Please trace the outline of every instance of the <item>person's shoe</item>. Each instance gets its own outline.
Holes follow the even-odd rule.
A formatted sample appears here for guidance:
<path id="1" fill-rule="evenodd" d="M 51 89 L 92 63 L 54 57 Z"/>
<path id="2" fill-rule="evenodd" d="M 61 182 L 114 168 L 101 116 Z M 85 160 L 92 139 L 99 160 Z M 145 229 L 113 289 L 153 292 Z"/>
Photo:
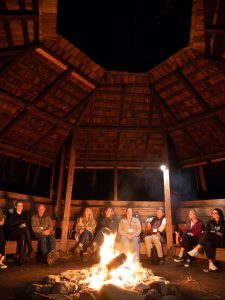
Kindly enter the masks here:
<path id="1" fill-rule="evenodd" d="M 5 269 L 9 267 L 3 263 L 0 263 L 0 269 Z"/>
<path id="2" fill-rule="evenodd" d="M 211 264 L 209 264 L 209 268 L 205 269 L 203 269 L 203 272 L 207 272 L 205 273 L 209 272 L 213 272 L 218 270 L 218 269 L 212 262 L 212 266 Z"/>
<path id="3" fill-rule="evenodd" d="M 199 253 L 197 249 L 194 249 L 192 250 L 188 252 L 187 252 L 189 256 L 193 257 L 197 257 L 197 256 Z"/>
<path id="4" fill-rule="evenodd" d="M 159 265 L 164 265 L 165 263 L 165 262 L 164 258 L 159 258 Z"/>
<path id="5" fill-rule="evenodd" d="M 174 262 L 183 262 L 184 261 L 184 257 L 182 257 L 178 256 L 178 257 L 174 259 Z"/>
<path id="6" fill-rule="evenodd" d="M 32 247 L 28 252 L 27 255 L 27 257 L 31 257 L 30 258 L 34 256 L 34 252 Z"/>
<path id="7" fill-rule="evenodd" d="M 92 244 L 87 248 L 87 252 L 90 257 L 95 251 L 94 252 L 95 248 L 94 250 L 94 245 Z"/>
<path id="8" fill-rule="evenodd" d="M 52 250 L 52 251 L 48 253 L 47 257 L 47 261 L 48 265 L 50 265 L 54 264 L 59 257 L 59 252 L 56 250 Z"/>
<path id="9" fill-rule="evenodd" d="M 82 247 L 79 245 L 75 248 L 74 253 L 76 256 L 80 255 L 80 252 L 83 251 L 83 247 Z"/>
<path id="10" fill-rule="evenodd" d="M 184 267 L 189 268 L 190 267 L 192 262 L 190 258 L 188 258 L 184 264 Z"/>
<path id="11" fill-rule="evenodd" d="M 209 268 L 208 269 L 204 269 L 201 271 L 205 272 L 205 273 L 218 271 L 217 267 L 215 270 L 213 270 Z"/>

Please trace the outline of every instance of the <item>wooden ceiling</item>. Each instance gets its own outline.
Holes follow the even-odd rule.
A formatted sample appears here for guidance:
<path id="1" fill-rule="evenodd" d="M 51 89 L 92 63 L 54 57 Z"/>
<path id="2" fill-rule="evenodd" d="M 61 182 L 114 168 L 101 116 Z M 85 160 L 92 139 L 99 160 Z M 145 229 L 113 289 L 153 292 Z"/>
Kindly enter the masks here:
<path id="1" fill-rule="evenodd" d="M 80 167 L 115 167 L 156 167 L 166 159 L 165 152 L 166 136 L 171 136 L 180 163 L 186 166 L 225 158 L 225 39 L 224 0 L 193 1 L 193 9 L 192 26 L 189 46 L 169 58 L 161 64 L 145 73 L 131 73 L 110 71 L 104 69 L 67 40 L 56 33 L 57 0 L 1 0 L 0 7 L 0 153 L 48 166 L 54 162 L 61 146 L 68 137 L 71 130 L 76 130 L 76 165 Z"/>

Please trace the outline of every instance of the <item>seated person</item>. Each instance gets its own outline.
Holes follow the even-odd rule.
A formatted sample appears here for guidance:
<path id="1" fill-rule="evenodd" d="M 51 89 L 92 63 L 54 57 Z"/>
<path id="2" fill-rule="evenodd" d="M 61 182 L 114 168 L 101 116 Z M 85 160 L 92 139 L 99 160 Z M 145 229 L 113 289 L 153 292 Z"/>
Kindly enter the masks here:
<path id="1" fill-rule="evenodd" d="M 192 250 L 193 246 L 196 246 L 204 230 L 204 225 L 202 221 L 198 219 L 196 210 L 192 209 L 189 212 L 189 219 L 186 223 L 182 231 L 183 231 L 182 235 L 181 244 L 181 248 L 178 257 L 173 260 L 176 262 L 180 262 L 184 261 L 185 258 L 188 251 Z M 189 256 L 188 257 L 184 266 L 189 267 L 192 261 Z M 176 234 L 179 235 L 178 231 Z"/>
<path id="2" fill-rule="evenodd" d="M 15 207 L 15 211 L 6 218 L 6 235 L 8 240 L 13 241 L 17 241 L 17 262 L 19 265 L 23 264 L 24 254 L 25 254 L 26 246 L 28 249 L 28 257 L 33 251 L 31 241 L 31 236 L 30 232 L 28 219 L 26 215 L 23 211 L 23 204 L 21 201 L 17 201 Z"/>
<path id="3" fill-rule="evenodd" d="M 204 248 L 208 261 L 209 265 L 208 269 L 204 269 L 203 271 L 207 272 L 211 271 L 215 271 L 219 268 L 215 265 L 215 251 L 217 247 L 220 248 L 225 248 L 225 222 L 223 213 L 221 209 L 217 208 L 215 208 L 212 213 L 212 219 L 207 222 L 206 227 L 205 233 L 202 235 L 196 247 L 192 250 L 187 253 L 192 257 L 194 257 L 198 255 L 200 248 Z"/>
<path id="4" fill-rule="evenodd" d="M 134 258 L 138 261 L 140 256 L 139 241 L 140 241 L 141 225 L 139 219 L 133 217 L 133 213 L 132 208 L 127 208 L 126 211 L 126 217 L 122 218 L 119 223 L 118 233 L 119 233 L 121 240 L 123 249 L 125 253 L 130 252 L 134 252 L 135 254 Z"/>
<path id="5" fill-rule="evenodd" d="M 85 209 L 82 216 L 78 218 L 75 228 L 76 233 L 75 234 L 75 239 L 76 239 L 78 243 L 75 249 L 75 254 L 79 254 L 82 251 L 86 251 L 87 248 L 90 244 L 93 238 L 95 230 L 97 223 L 90 208 L 85 208 Z"/>
<path id="6" fill-rule="evenodd" d="M 144 238 L 147 252 L 147 255 L 150 259 L 151 255 L 151 249 L 155 246 L 159 260 L 159 264 L 163 264 L 164 262 L 163 257 L 162 242 L 165 242 L 165 233 L 166 223 L 165 212 L 164 208 L 160 207 L 157 211 L 156 213 L 156 217 L 152 217 L 147 219 L 146 221 L 148 225 L 149 234 Z"/>
<path id="7" fill-rule="evenodd" d="M 42 261 L 47 263 L 50 264 L 54 263 L 58 258 L 59 254 L 56 250 L 56 241 L 55 236 L 53 230 L 53 225 L 51 217 L 46 213 L 46 209 L 45 205 L 41 204 L 38 206 L 38 210 L 37 214 L 33 215 L 31 219 L 31 224 L 33 232 L 34 237 L 37 239 L 40 245 L 40 248 L 42 256 Z"/>
<path id="8" fill-rule="evenodd" d="M 98 223 L 95 237 L 91 244 L 87 249 L 88 253 L 91 254 L 98 252 L 99 248 L 100 248 L 104 241 L 104 234 L 112 234 L 116 233 L 118 225 L 117 219 L 114 214 L 113 209 L 110 207 L 105 207 L 103 213 L 103 217 L 101 217 Z"/>
<path id="9" fill-rule="evenodd" d="M 5 246 L 6 242 L 3 229 L 3 226 L 5 222 L 5 217 L 2 210 L 1 209 L 0 207 L 0 269 L 6 269 L 7 267 L 8 266 L 3 263 L 5 256 Z"/>

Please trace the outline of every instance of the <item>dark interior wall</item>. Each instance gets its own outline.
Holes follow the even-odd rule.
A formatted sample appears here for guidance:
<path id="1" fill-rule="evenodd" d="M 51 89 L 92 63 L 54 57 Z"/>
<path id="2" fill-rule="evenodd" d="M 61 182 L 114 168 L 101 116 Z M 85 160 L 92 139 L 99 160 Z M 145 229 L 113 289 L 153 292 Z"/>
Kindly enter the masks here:
<path id="1" fill-rule="evenodd" d="M 37 164 L 31 164 L 25 161 L 17 159 L 3 155 L 0 155 L 0 190 L 10 191 L 11 192 L 22 193 L 32 195 L 36 195 L 45 197 L 49 197 L 50 188 L 51 180 L 51 169 L 46 167 L 35 165 Z"/>
<path id="2" fill-rule="evenodd" d="M 10 157 L 4 155 L 0 155 L 0 190 L 21 193 L 38 196 L 49 197 L 52 169 L 43 167 Z M 188 168 L 184 169 L 171 167 L 170 172 L 171 191 L 172 199 L 178 201 L 201 199 L 225 198 L 225 162 L 210 164 L 204 166 L 205 175 L 208 188 L 208 193 L 202 194 L 198 173 L 196 168 Z M 118 170 L 118 194 L 119 200 L 136 201 L 141 200 L 161 201 L 164 199 L 163 186 L 163 173 L 159 170 Z M 86 200 L 90 199 L 103 200 L 113 200 L 114 178 L 114 170 L 92 170 L 76 170 L 74 180 L 73 199 L 77 199 Z M 54 187 L 55 191 L 57 190 L 58 176 L 56 173 Z M 65 172 L 64 196 L 65 194 L 67 173 Z M 58 174 L 60 168 L 56 168 Z"/>
<path id="3" fill-rule="evenodd" d="M 209 165 L 204 165 L 204 169 L 206 176 L 206 180 L 208 191 L 208 197 L 211 198 L 225 198 L 225 162 L 217 162 L 219 163 L 207 164 Z"/>

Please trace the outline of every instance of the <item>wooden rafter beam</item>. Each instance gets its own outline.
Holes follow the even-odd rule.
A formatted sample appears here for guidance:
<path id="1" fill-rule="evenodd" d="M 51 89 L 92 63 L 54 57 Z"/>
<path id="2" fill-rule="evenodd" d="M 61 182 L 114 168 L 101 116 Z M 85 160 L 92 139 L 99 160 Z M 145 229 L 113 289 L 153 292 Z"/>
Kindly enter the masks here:
<path id="1" fill-rule="evenodd" d="M 36 15 L 28 14 L 5 14 L 1 12 L 0 15 L 1 22 L 2 21 L 7 21 L 16 20 L 33 21 L 38 21 L 39 16 L 35 14 Z"/>
<path id="2" fill-rule="evenodd" d="M 190 83 L 179 69 L 177 69 L 177 71 L 183 83 L 188 90 L 197 100 L 200 104 L 205 110 L 207 112 L 211 111 L 211 109 L 209 105 L 204 99 Z M 225 129 L 224 125 L 217 116 L 214 115 L 214 120 L 220 128 L 224 131 L 225 131 Z"/>
<path id="3" fill-rule="evenodd" d="M 71 64 L 70 64 L 65 60 L 59 56 L 53 51 L 49 49 L 42 44 L 39 49 L 41 49 L 40 51 L 42 54 L 44 56 L 53 62 L 54 60 L 56 64 L 57 63 L 60 63 L 65 66 L 70 67 L 71 67 Z M 73 76 L 84 84 L 88 86 L 93 89 L 96 88 L 96 83 L 91 80 L 86 75 L 81 73 L 80 71 L 75 69 L 73 65 L 73 72 L 74 70 Z"/>
<path id="4" fill-rule="evenodd" d="M 194 123 L 214 116 L 221 112 L 225 111 L 225 104 L 217 108 L 213 109 L 210 111 L 200 114 L 196 116 L 196 115 L 185 120 L 181 121 L 177 124 L 171 125 L 166 128 L 166 130 L 170 131 L 184 127 Z"/>
<path id="5" fill-rule="evenodd" d="M 64 120 L 69 121 L 73 116 L 76 111 L 80 109 L 80 111 L 78 115 L 77 119 L 75 123 L 75 127 L 77 127 L 81 118 L 83 115 L 87 106 L 93 97 L 95 97 L 96 91 L 96 89 L 89 94 L 88 94 L 86 98 L 85 98 L 77 104 L 73 110 L 68 113 L 64 119 Z"/>
<path id="6" fill-rule="evenodd" d="M 45 120 L 52 122 L 54 124 L 58 124 L 63 125 L 68 128 L 70 129 L 74 128 L 72 124 L 61 119 L 37 107 L 33 104 L 28 103 L 24 101 L 20 98 L 13 95 L 8 92 L 4 91 L 5 90 L 0 89 L 0 96 L 2 95 L 8 97 L 5 99 L 4 97 L 4 101 L 5 101 L 12 104 L 19 105 L 17 104 L 21 105 L 21 106 L 23 110 L 27 110 L 33 112 Z"/>
<path id="7" fill-rule="evenodd" d="M 12 152 L 17 153 L 19 155 L 24 155 L 32 158 L 36 160 L 39 160 L 46 161 L 46 163 L 50 163 L 48 164 L 54 163 L 55 160 L 51 158 L 47 157 L 46 156 L 35 153 L 28 150 L 23 150 L 25 149 L 21 148 L 11 145 L 1 142 L 0 143 L 0 149 L 1 149 Z"/>
<path id="8" fill-rule="evenodd" d="M 93 126 L 89 127 L 86 125 L 80 125 L 76 128 L 80 130 L 99 131 L 106 131 L 125 132 L 141 132 L 145 133 L 150 132 L 162 132 L 163 130 L 163 128 L 159 127 L 147 128 L 149 127 L 144 127 L 138 126 L 140 127 L 134 126 L 136 127 L 128 126 Z"/>
<path id="9" fill-rule="evenodd" d="M 33 103 L 37 104 L 38 103 L 47 95 L 56 88 L 58 84 L 62 82 L 66 77 L 70 75 L 72 71 L 70 67 L 69 69 L 65 69 L 56 79 L 52 81 L 52 83 L 47 86 L 44 90 L 45 91 L 41 92 L 33 102 Z"/>
<path id="10" fill-rule="evenodd" d="M 214 34 L 225 35 L 225 25 L 219 25 L 214 24 L 206 26 L 205 31 L 208 34 Z"/>
<path id="11" fill-rule="evenodd" d="M 124 160 L 118 160 L 118 162 L 116 164 L 116 161 L 115 160 L 111 161 L 104 160 L 100 161 L 91 161 L 89 160 L 88 162 L 77 160 L 77 167 L 84 167 L 82 168 L 91 167 L 101 167 L 99 166 L 106 168 L 115 168 L 118 164 L 118 169 L 128 168 L 132 169 L 133 168 L 142 168 L 159 169 L 162 163 L 162 161 L 154 162 L 156 161 L 144 161 Z"/>
<path id="12" fill-rule="evenodd" d="M 198 156 L 183 160 L 180 161 L 181 165 L 184 166 L 190 165 L 195 163 L 204 162 L 206 163 L 212 161 L 216 161 L 220 160 L 225 157 L 225 151 L 220 151 L 218 152 L 212 153 L 199 156 Z"/>
<path id="13" fill-rule="evenodd" d="M 22 25 L 22 30 L 23 34 L 24 44 L 27 45 L 29 44 L 29 38 L 28 25 L 26 20 L 23 20 L 21 21 Z M 26 7 L 25 0 L 20 0 L 18 1 L 20 9 L 21 10 L 25 10 Z"/>
<path id="14" fill-rule="evenodd" d="M 21 55 L 22 53 L 24 56 L 25 51 L 31 48 L 33 48 L 34 44 L 35 43 L 30 43 L 29 45 L 25 45 L 9 47 L 5 47 L 0 49 L 0 56 L 6 56 L 10 55 L 15 56 L 17 54 Z"/>

